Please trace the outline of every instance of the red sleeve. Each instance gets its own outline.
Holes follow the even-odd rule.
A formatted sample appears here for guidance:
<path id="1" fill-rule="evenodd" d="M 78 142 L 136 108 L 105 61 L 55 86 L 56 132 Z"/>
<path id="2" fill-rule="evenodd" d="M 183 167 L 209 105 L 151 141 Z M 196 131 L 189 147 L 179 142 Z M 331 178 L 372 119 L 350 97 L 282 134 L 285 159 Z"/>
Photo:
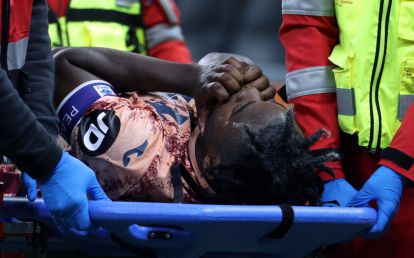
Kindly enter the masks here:
<path id="1" fill-rule="evenodd" d="M 314 16 L 287 14 L 283 15 L 283 21 L 280 30 L 280 39 L 286 50 L 286 67 L 288 72 L 310 67 L 331 65 L 328 59 L 331 53 L 333 48 L 338 42 L 339 33 L 335 17 Z"/>
<path id="2" fill-rule="evenodd" d="M 167 13 L 163 8 L 159 0 L 146 0 L 142 1 L 143 5 L 143 20 L 146 30 L 150 30 L 158 25 L 167 25 L 171 28 L 173 27 L 180 26 L 180 13 L 178 9 L 173 0 L 169 1 L 172 11 L 175 16 L 177 20 L 175 22 L 171 20 Z M 183 38 L 180 39 L 176 38 L 166 38 L 165 40 L 153 46 L 148 49 L 148 53 L 150 56 L 166 60 L 171 61 L 186 63 L 192 63 L 192 58 L 189 49 L 185 42 Z"/>
<path id="3" fill-rule="evenodd" d="M 341 147 L 336 105 L 335 85 L 333 79 L 332 74 L 326 73 L 314 73 L 313 79 L 316 76 L 332 76 L 328 80 L 320 78 L 313 80 L 314 86 L 305 85 L 308 81 L 304 79 L 296 80 L 296 93 L 289 96 L 291 88 L 289 88 L 289 78 L 303 73 L 310 74 L 314 71 L 331 70 L 328 58 L 332 51 L 338 40 L 338 27 L 334 16 L 319 16 L 288 14 L 283 14 L 283 22 L 280 31 L 280 39 L 286 50 L 287 87 L 289 102 L 294 105 L 295 111 L 295 115 L 297 122 L 304 132 L 304 135 L 308 137 L 323 127 L 331 132 L 331 137 L 325 138 L 315 144 L 312 149 L 320 149 L 324 148 L 337 149 Z M 344 177 L 341 164 L 338 160 L 337 162 L 330 162 L 326 164 L 333 170 L 337 178 Z M 323 180 L 328 180 L 333 178 L 330 174 L 324 172 L 320 174 Z M 319 80 L 321 84 L 330 80 L 332 85 L 318 85 Z M 297 88 L 304 88 L 301 93 Z"/>
<path id="4" fill-rule="evenodd" d="M 192 63 L 192 58 L 189 50 L 185 42 L 176 40 L 174 41 L 168 41 L 160 44 L 148 50 L 148 55 L 154 57 L 169 61 L 184 63 Z"/>
<path id="5" fill-rule="evenodd" d="M 70 0 L 47 0 L 49 7 L 58 17 L 60 17 L 64 16 L 68 5 L 69 5 Z"/>
<path id="6" fill-rule="evenodd" d="M 171 22 L 168 18 L 166 13 L 161 4 L 158 0 L 144 0 L 142 1 L 143 9 L 143 15 L 144 27 L 149 28 L 159 24 L 170 24 Z M 169 0 L 170 5 L 177 18 L 177 22 L 180 23 L 181 21 L 181 15 L 178 8 L 173 0 Z"/>
<path id="7" fill-rule="evenodd" d="M 414 159 L 414 103 L 412 103 L 403 119 L 402 123 L 399 129 L 393 139 L 389 147 L 383 150 L 382 154 L 382 158 L 379 163 L 380 165 L 384 165 L 408 178 L 409 180 L 414 181 L 414 165 L 413 167 Z"/>

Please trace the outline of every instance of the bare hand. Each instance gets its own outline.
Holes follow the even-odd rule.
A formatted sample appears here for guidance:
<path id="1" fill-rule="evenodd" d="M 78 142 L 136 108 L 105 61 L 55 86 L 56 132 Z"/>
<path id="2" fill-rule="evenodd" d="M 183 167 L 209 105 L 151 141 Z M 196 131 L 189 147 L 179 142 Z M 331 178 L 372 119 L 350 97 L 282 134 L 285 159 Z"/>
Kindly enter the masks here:
<path id="1" fill-rule="evenodd" d="M 240 91 L 242 87 L 254 87 L 261 91 L 263 100 L 269 100 L 273 98 L 275 94 L 275 87 L 270 86 L 268 78 L 264 76 L 261 69 L 254 65 L 241 62 L 234 58 L 232 56 L 222 63 L 216 64 L 209 66 L 202 66 L 202 71 L 200 77 L 200 84 L 196 88 L 193 96 L 195 100 L 197 108 L 200 128 L 202 133 L 212 106 L 218 103 L 222 104 L 228 101 L 231 95 Z"/>

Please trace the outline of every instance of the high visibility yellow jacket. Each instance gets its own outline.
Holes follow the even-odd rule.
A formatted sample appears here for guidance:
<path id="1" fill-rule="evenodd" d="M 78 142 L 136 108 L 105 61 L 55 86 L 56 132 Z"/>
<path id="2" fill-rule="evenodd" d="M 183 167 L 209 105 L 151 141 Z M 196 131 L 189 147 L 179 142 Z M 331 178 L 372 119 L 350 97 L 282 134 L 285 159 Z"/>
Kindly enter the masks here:
<path id="1" fill-rule="evenodd" d="M 145 54 L 146 50 L 145 34 L 143 27 L 141 1 L 93 0 L 71 0 L 66 12 L 65 16 L 53 19 L 53 12 L 49 15 L 52 17 L 49 32 L 53 46 L 97 46 L 129 51 Z M 122 6 L 119 2 L 124 3 Z"/>
<path id="2" fill-rule="evenodd" d="M 353 5 L 337 2 L 335 7 L 337 21 L 340 29 L 339 42 L 329 58 L 337 67 L 333 69 L 337 88 L 337 96 L 340 129 L 351 134 L 358 133 L 359 145 L 370 149 L 385 148 L 390 144 L 410 103 L 414 101 L 414 46 L 412 42 L 414 38 L 414 31 L 411 24 L 413 20 L 414 2 L 410 1 L 386 1 L 368 0 L 366 1 L 356 1 Z M 370 15 L 366 14 L 369 9 Z"/>
<path id="3" fill-rule="evenodd" d="M 49 16 L 49 32 L 53 47 L 64 46 L 88 46 L 105 47 L 135 52 L 173 61 L 184 62 L 191 62 L 191 56 L 184 40 L 179 22 L 179 12 L 172 0 L 156 0 L 152 1 L 142 0 L 49 0 L 50 11 Z"/>
<path id="4" fill-rule="evenodd" d="M 386 165 L 414 181 L 414 142 L 409 135 L 414 129 L 414 76 L 414 30 L 412 25 L 414 10 L 414 1 L 402 0 L 361 1 L 351 0 L 282 0 L 283 23 L 280 32 L 282 42 L 286 49 L 286 57 L 287 76 L 286 83 L 289 102 L 295 105 L 296 119 L 307 137 L 318 129 L 325 128 L 331 132 L 332 136 L 319 142 L 317 148 L 341 149 L 340 130 L 356 136 L 360 146 L 371 151 L 383 150 L 380 164 Z M 338 161 L 328 165 L 334 170 L 337 177 L 343 177 L 342 163 Z M 323 178 L 327 180 L 332 177 L 324 173 Z"/>

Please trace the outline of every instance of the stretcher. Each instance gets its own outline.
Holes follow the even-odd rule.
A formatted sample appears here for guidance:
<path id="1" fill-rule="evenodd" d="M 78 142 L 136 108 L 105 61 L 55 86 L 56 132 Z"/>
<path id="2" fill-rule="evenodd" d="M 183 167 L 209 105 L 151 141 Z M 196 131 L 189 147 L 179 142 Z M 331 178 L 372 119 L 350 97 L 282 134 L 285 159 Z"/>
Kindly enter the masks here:
<path id="1" fill-rule="evenodd" d="M 68 236 L 62 236 L 56 229 L 50 214 L 41 199 L 31 203 L 23 198 L 5 198 L 1 215 L 6 236 L 0 243 L 0 251 L 27 251 L 36 248 L 44 248 L 50 251 L 78 251 L 93 255 L 154 257 L 167 258 L 223 257 L 302 257 L 319 247 L 339 242 L 350 238 L 362 230 L 372 226 L 376 219 L 376 211 L 371 208 L 345 208 L 341 207 L 271 206 L 211 205 L 119 202 L 90 201 L 89 211 L 94 222 L 102 228 L 88 235 L 76 232 Z"/>

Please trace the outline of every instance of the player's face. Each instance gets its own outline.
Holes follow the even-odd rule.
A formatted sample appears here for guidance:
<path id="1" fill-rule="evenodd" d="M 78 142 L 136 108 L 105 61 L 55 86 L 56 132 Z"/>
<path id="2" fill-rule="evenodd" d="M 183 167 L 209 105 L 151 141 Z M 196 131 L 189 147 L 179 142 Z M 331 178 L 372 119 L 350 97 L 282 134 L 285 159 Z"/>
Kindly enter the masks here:
<path id="1" fill-rule="evenodd" d="M 273 121 L 277 119 L 285 119 L 286 109 L 282 106 L 272 101 L 264 101 L 261 96 L 260 92 L 255 88 L 251 87 L 247 87 L 232 96 L 228 102 L 216 106 L 212 111 L 205 127 L 203 138 L 205 143 L 207 152 L 212 153 L 216 153 L 220 155 L 229 155 L 238 143 L 246 137 L 246 126 L 252 130 L 257 131 L 267 126 Z"/>

